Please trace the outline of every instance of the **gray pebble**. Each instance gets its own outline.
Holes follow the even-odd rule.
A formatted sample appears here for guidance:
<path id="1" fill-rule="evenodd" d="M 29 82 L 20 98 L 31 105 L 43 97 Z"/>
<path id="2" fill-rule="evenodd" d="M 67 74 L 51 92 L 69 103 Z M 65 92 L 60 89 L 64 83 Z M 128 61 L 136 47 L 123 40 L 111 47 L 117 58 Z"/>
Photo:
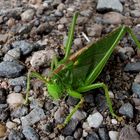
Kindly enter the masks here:
<path id="1" fill-rule="evenodd" d="M 123 7 L 119 0 L 110 0 L 112 1 L 108 0 L 98 0 L 97 6 L 97 10 L 101 12 L 109 11 L 113 10 L 112 11 L 122 12 L 123 11 Z"/>
<path id="2" fill-rule="evenodd" d="M 62 123 L 64 120 L 64 112 L 65 112 L 63 107 L 62 107 L 58 108 L 59 109 L 55 112 L 54 117 L 56 122 L 58 123 Z"/>
<path id="3" fill-rule="evenodd" d="M 4 122 L 5 121 L 6 121 L 9 116 L 9 109 L 7 109 L 8 105 L 6 104 L 0 104 L 0 120 Z"/>
<path id="4" fill-rule="evenodd" d="M 24 140 L 25 138 L 22 133 L 17 131 L 18 130 L 11 130 L 9 136 L 8 135 L 8 140 Z"/>
<path id="5" fill-rule="evenodd" d="M 26 34 L 30 32 L 33 26 L 33 24 L 31 23 L 27 24 L 23 24 L 17 31 L 18 34 L 22 35 Z"/>
<path id="6" fill-rule="evenodd" d="M 140 133 L 140 123 L 138 123 L 137 127 L 136 127 L 138 132 Z"/>
<path id="7" fill-rule="evenodd" d="M 132 126 L 127 126 L 123 127 L 121 131 L 120 130 L 119 140 L 140 140 L 140 136 Z"/>
<path id="8" fill-rule="evenodd" d="M 74 133 L 74 138 L 76 139 L 80 139 L 82 136 L 82 131 L 84 131 L 80 128 L 78 128 Z"/>
<path id="9" fill-rule="evenodd" d="M 73 140 L 75 139 L 71 136 L 68 136 L 64 139 L 67 140 Z"/>
<path id="10" fill-rule="evenodd" d="M 133 9 L 130 13 L 132 17 L 139 18 L 140 16 L 140 10 L 138 9 L 134 10 Z"/>
<path id="11" fill-rule="evenodd" d="M 27 9 L 26 11 L 21 14 L 21 17 L 23 21 L 31 21 L 32 20 L 35 13 L 36 12 L 32 9 Z"/>
<path id="12" fill-rule="evenodd" d="M 8 61 L 19 60 L 20 58 L 20 54 L 21 56 L 20 52 L 20 48 L 16 48 L 9 50 L 5 55 L 3 59 L 3 61 Z"/>
<path id="13" fill-rule="evenodd" d="M 34 48 L 35 50 L 35 46 L 32 44 L 24 40 L 20 40 L 22 41 L 16 41 L 12 43 L 13 47 L 16 48 L 20 48 L 22 53 L 22 55 L 27 55 L 33 51 Z"/>
<path id="14" fill-rule="evenodd" d="M 87 135 L 86 140 L 100 140 L 99 136 L 94 132 L 90 133 L 92 134 L 88 134 L 88 137 Z"/>
<path id="15" fill-rule="evenodd" d="M 48 51 L 40 50 L 42 51 L 38 51 L 34 53 L 30 61 L 30 62 L 32 66 L 33 67 L 37 67 L 45 65 L 50 65 L 50 63 L 52 59 L 55 54 L 53 50 L 46 50 Z"/>
<path id="16" fill-rule="evenodd" d="M 76 128 L 78 124 L 78 121 L 76 120 L 70 119 L 72 120 L 68 123 L 70 124 L 66 124 L 68 125 L 62 130 L 62 134 L 68 136 L 72 135 Z"/>
<path id="17" fill-rule="evenodd" d="M 46 34 L 50 33 L 52 29 L 51 25 L 49 25 L 46 21 L 45 23 L 41 23 L 38 27 L 36 31 L 38 35 L 39 33 L 39 35 L 42 34 Z"/>
<path id="18" fill-rule="evenodd" d="M 15 86 L 14 88 L 14 92 L 18 93 L 22 90 L 21 86 Z"/>
<path id="19" fill-rule="evenodd" d="M 109 12 L 105 14 L 104 14 L 102 22 L 106 24 L 121 24 L 122 22 L 123 17 L 120 13 L 114 12 Z"/>
<path id="20" fill-rule="evenodd" d="M 109 138 L 108 133 L 106 128 L 99 128 L 98 131 L 99 135 L 101 140 L 109 140 Z"/>
<path id="21" fill-rule="evenodd" d="M 22 124 L 24 126 L 28 125 L 32 125 L 44 118 L 46 117 L 44 113 L 44 110 L 42 108 L 38 107 L 34 109 L 33 109 L 29 114 L 21 118 Z"/>
<path id="22" fill-rule="evenodd" d="M 18 108 L 17 109 L 12 111 L 11 114 L 12 117 L 17 118 L 21 118 L 21 117 L 26 115 L 28 112 L 28 108 L 24 106 Z"/>
<path id="23" fill-rule="evenodd" d="M 140 72 L 140 62 L 135 62 L 137 63 L 129 63 L 125 66 L 124 71 L 129 72 Z"/>
<path id="24" fill-rule="evenodd" d="M 138 96 L 140 99 L 140 84 L 136 83 L 133 83 L 132 86 L 132 90 L 133 94 L 139 95 Z"/>
<path id="25" fill-rule="evenodd" d="M 14 61 L 15 62 L 11 62 L 5 61 L 6 62 L 1 62 L 0 65 L 0 76 L 4 77 L 11 78 L 17 77 L 21 75 L 23 70 L 24 70 L 24 66 Z"/>
<path id="26" fill-rule="evenodd" d="M 134 114 L 133 113 L 133 107 L 129 102 L 127 103 L 126 103 L 120 107 L 119 112 L 121 114 L 126 116 L 127 117 L 132 119 Z"/>
<path id="27" fill-rule="evenodd" d="M 77 104 L 78 104 L 79 101 L 80 100 L 71 96 L 68 96 L 67 103 L 68 105 L 73 106 Z"/>
<path id="28" fill-rule="evenodd" d="M 140 24 L 137 24 L 133 29 L 134 34 L 135 34 L 138 39 L 139 41 L 140 39 L 140 32 L 139 34 L 140 30 Z"/>
<path id="29" fill-rule="evenodd" d="M 20 76 L 22 77 L 18 77 L 13 79 L 9 79 L 8 82 L 10 86 L 19 86 L 26 87 L 26 79 L 28 79 L 24 76 Z"/>
<path id="30" fill-rule="evenodd" d="M 26 139 L 31 140 L 39 140 L 39 136 L 33 128 L 29 126 L 24 126 L 23 129 L 23 131 L 22 131 L 24 135 L 26 138 Z"/>

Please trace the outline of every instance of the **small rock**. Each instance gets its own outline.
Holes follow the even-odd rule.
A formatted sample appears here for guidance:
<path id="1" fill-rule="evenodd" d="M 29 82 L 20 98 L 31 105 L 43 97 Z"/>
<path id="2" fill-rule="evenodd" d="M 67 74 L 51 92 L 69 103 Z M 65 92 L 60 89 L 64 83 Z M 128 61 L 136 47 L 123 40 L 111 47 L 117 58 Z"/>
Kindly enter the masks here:
<path id="1" fill-rule="evenodd" d="M 2 104 L 6 103 L 6 99 L 7 93 L 6 95 L 6 90 L 2 88 L 0 88 L 0 104 Z"/>
<path id="2" fill-rule="evenodd" d="M 129 63 L 125 66 L 124 71 L 129 72 L 140 72 L 140 62 L 135 62 L 137 63 Z"/>
<path id="3" fill-rule="evenodd" d="M 75 139 L 71 136 L 68 136 L 64 139 L 67 140 L 73 140 Z"/>
<path id="4" fill-rule="evenodd" d="M 0 122 L 0 138 L 4 137 L 6 134 L 6 126 Z"/>
<path id="5" fill-rule="evenodd" d="M 32 9 L 29 9 L 27 10 L 21 14 L 22 21 L 31 21 L 32 20 L 35 13 L 36 12 Z"/>
<path id="6" fill-rule="evenodd" d="M 10 18 L 7 22 L 8 27 L 13 27 L 11 26 L 15 25 L 15 19 L 14 18 Z"/>
<path id="7" fill-rule="evenodd" d="M 55 113 L 54 116 L 55 121 L 58 123 L 62 123 L 64 121 L 65 111 L 63 107 L 59 108 L 58 109 Z"/>
<path id="8" fill-rule="evenodd" d="M 65 9 L 65 5 L 62 3 L 61 3 L 57 6 L 57 10 L 62 11 Z"/>
<path id="9" fill-rule="evenodd" d="M 18 130 L 10 130 L 10 133 L 8 137 L 8 140 L 24 140 L 25 138 L 22 133 L 17 131 Z"/>
<path id="10" fill-rule="evenodd" d="M 28 34 L 32 29 L 33 25 L 33 23 L 27 23 L 29 24 L 24 24 L 20 27 L 17 29 L 17 33 L 20 35 Z"/>
<path id="11" fill-rule="evenodd" d="M 125 128 L 124 126 L 120 132 L 119 139 L 120 140 L 140 140 L 140 136 L 135 130 L 132 126 L 125 126 Z"/>
<path id="12" fill-rule="evenodd" d="M 136 128 L 137 128 L 137 130 L 140 134 L 140 123 L 139 123 Z"/>
<path id="13" fill-rule="evenodd" d="M 62 130 L 62 134 L 68 136 L 72 135 L 76 128 L 78 124 L 78 121 L 76 120 L 70 119 L 72 120 L 68 123 L 70 124 L 66 124 L 68 125 Z"/>
<path id="14" fill-rule="evenodd" d="M 20 54 L 21 56 L 20 52 L 20 48 L 16 48 L 9 50 L 5 55 L 3 59 L 3 61 L 10 61 L 19 60 L 20 58 Z"/>
<path id="15" fill-rule="evenodd" d="M 109 131 L 109 134 L 110 140 L 118 140 L 119 136 L 119 133 L 116 131 Z"/>
<path id="16" fill-rule="evenodd" d="M 116 119 L 113 119 L 111 120 L 112 124 L 117 124 L 118 123 Z"/>
<path id="17" fill-rule="evenodd" d="M 132 17 L 137 18 L 139 18 L 140 16 L 140 10 L 138 9 L 134 10 L 133 9 L 130 13 Z"/>
<path id="18" fill-rule="evenodd" d="M 97 6 L 97 10 L 100 12 L 113 11 L 122 12 L 123 11 L 123 7 L 119 0 L 110 0 L 112 1 L 108 0 L 98 0 Z"/>
<path id="19" fill-rule="evenodd" d="M 26 87 L 26 82 L 27 78 L 24 76 L 20 76 L 22 77 L 18 77 L 13 79 L 9 79 L 8 82 L 10 86 L 19 86 Z"/>
<path id="20" fill-rule="evenodd" d="M 133 102 L 134 102 L 135 106 L 140 106 L 140 99 L 138 98 L 132 98 Z"/>
<path id="21" fill-rule="evenodd" d="M 83 129 L 88 131 L 89 130 L 92 128 L 90 127 L 88 122 L 83 122 L 82 127 Z"/>
<path id="22" fill-rule="evenodd" d="M 6 34 L 0 34 L 0 45 L 6 42 L 8 38 L 8 35 Z"/>
<path id="23" fill-rule="evenodd" d="M 80 139 L 82 136 L 82 128 L 78 128 L 74 133 L 74 138 L 76 139 Z"/>
<path id="24" fill-rule="evenodd" d="M 140 74 L 137 74 L 134 80 L 135 83 L 139 83 L 140 85 Z"/>
<path id="25" fill-rule="evenodd" d="M 24 99 L 22 94 L 14 93 L 10 93 L 12 94 L 9 94 L 7 98 L 7 102 L 11 108 L 20 106 L 21 105 L 24 103 Z"/>
<path id="26" fill-rule="evenodd" d="M 108 24 L 121 24 L 122 22 L 123 16 L 121 14 L 114 12 L 111 12 L 104 14 L 103 19 L 103 23 Z"/>
<path id="27" fill-rule="evenodd" d="M 8 78 L 12 78 L 20 76 L 23 70 L 24 70 L 24 66 L 14 61 L 15 62 L 11 62 L 5 61 L 7 62 L 1 62 L 0 65 L 0 76 Z"/>
<path id="28" fill-rule="evenodd" d="M 88 37 L 89 36 L 94 37 L 92 36 L 96 37 L 100 37 L 101 35 L 102 29 L 103 27 L 102 26 L 98 24 L 95 24 L 90 27 L 87 27 L 86 31 L 87 30 Z"/>
<path id="29" fill-rule="evenodd" d="M 127 117 L 132 119 L 134 114 L 133 113 L 133 106 L 128 102 L 129 103 L 125 103 L 124 106 L 123 104 L 119 110 L 119 113 L 126 116 Z"/>
<path id="30" fill-rule="evenodd" d="M 60 30 L 64 29 L 64 25 L 63 24 L 59 24 L 58 26 L 58 30 L 62 31 Z"/>
<path id="31" fill-rule="evenodd" d="M 102 124 L 103 120 L 103 116 L 98 112 L 97 112 L 93 114 L 88 116 L 87 121 L 90 127 L 96 128 L 100 128 L 98 127 Z"/>
<path id="32" fill-rule="evenodd" d="M 21 118 L 21 117 L 26 115 L 28 112 L 28 108 L 24 106 L 20 107 L 15 109 L 17 110 L 13 110 L 15 111 L 11 112 L 11 116 L 15 118 Z"/>
<path id="33" fill-rule="evenodd" d="M 74 44 L 79 47 L 82 47 L 82 39 L 81 38 L 77 38 L 74 40 Z"/>
<path id="34" fill-rule="evenodd" d="M 68 96 L 67 103 L 67 104 L 71 106 L 76 106 L 74 105 L 78 104 L 79 101 L 80 100 L 71 96 Z"/>
<path id="35" fill-rule="evenodd" d="M 140 39 L 140 24 L 136 24 L 138 25 L 134 26 L 133 31 L 136 36 L 138 39 L 139 41 Z M 138 50 L 139 50 L 139 49 L 138 48 Z"/>
<path id="36" fill-rule="evenodd" d="M 32 44 L 24 40 L 20 40 L 22 41 L 16 41 L 12 43 L 13 47 L 16 48 L 20 48 L 22 53 L 22 55 L 27 55 L 31 53 L 35 48 L 35 45 Z"/>
<path id="37" fill-rule="evenodd" d="M 46 64 L 46 65 L 50 65 L 50 63 L 52 59 L 55 54 L 53 50 L 46 50 L 48 51 L 40 50 L 42 51 L 38 51 L 34 53 L 32 57 L 30 62 L 32 66 L 33 67 L 37 67 L 42 66 Z"/>
<path id="38" fill-rule="evenodd" d="M 86 140 L 100 140 L 99 136 L 94 132 L 90 133 L 92 134 L 88 134 L 88 137 L 87 135 Z"/>
<path id="39" fill-rule="evenodd" d="M 103 140 L 109 140 L 109 136 L 106 128 L 99 128 L 98 132 L 99 134 L 100 139 Z"/>
<path id="40" fill-rule="evenodd" d="M 18 93 L 22 90 L 21 86 L 15 86 L 14 88 L 14 92 L 17 93 Z"/>
<path id="41" fill-rule="evenodd" d="M 7 110 L 8 106 L 7 104 L 0 104 L 0 120 L 2 121 L 6 121 L 9 116 L 9 110 L 8 108 Z"/>
<path id="42" fill-rule="evenodd" d="M 51 25 L 50 25 L 47 23 L 43 23 L 41 24 L 40 24 L 36 31 L 37 33 L 37 34 L 41 35 L 42 34 L 46 34 L 50 33 L 52 29 Z"/>
<path id="43" fill-rule="evenodd" d="M 17 127 L 17 124 L 13 122 L 9 121 L 6 123 L 6 127 L 9 129 L 12 129 Z"/>
<path id="44" fill-rule="evenodd" d="M 56 10 L 55 13 L 54 13 L 56 17 L 62 17 L 63 16 L 63 12 L 62 12 L 58 10 Z"/>
<path id="45" fill-rule="evenodd" d="M 133 83 L 132 86 L 132 90 L 133 94 L 139 95 L 138 96 L 140 99 L 140 84 L 136 83 Z"/>
<path id="46" fill-rule="evenodd" d="M 44 118 L 45 118 L 44 110 L 42 108 L 38 107 L 34 109 L 29 113 L 29 114 L 21 118 L 22 124 L 23 126 L 27 126 L 32 125 Z"/>
<path id="47" fill-rule="evenodd" d="M 33 140 L 39 140 L 39 136 L 33 128 L 29 126 L 25 126 L 24 128 L 23 126 L 23 131 L 22 131 L 24 135 L 26 138 L 26 139 Z"/>
<path id="48" fill-rule="evenodd" d="M 87 115 L 86 112 L 78 110 L 73 114 L 72 118 L 76 120 L 81 121 L 85 119 Z"/>

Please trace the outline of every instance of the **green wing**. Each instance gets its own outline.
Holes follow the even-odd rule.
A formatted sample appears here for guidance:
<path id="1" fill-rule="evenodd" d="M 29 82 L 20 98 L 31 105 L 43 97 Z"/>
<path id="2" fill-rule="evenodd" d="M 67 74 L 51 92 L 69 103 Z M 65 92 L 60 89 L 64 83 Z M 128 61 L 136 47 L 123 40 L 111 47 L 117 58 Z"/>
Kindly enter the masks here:
<path id="1" fill-rule="evenodd" d="M 106 63 L 113 51 L 115 46 L 117 45 L 120 40 L 120 39 L 124 34 L 125 26 L 121 26 L 114 31 L 109 34 L 98 41 L 93 43 L 93 42 L 89 44 L 87 49 L 80 54 L 77 54 L 76 58 L 72 64 L 72 61 L 68 62 L 70 63 L 64 64 L 67 66 L 57 74 L 62 78 L 63 83 L 68 87 L 69 86 L 70 86 L 74 89 L 76 89 L 82 86 L 85 86 L 90 84 L 93 83 L 98 76 L 100 74 Z"/>
<path id="2" fill-rule="evenodd" d="M 73 71 L 74 83 L 76 86 L 77 87 L 82 86 L 78 84 L 80 84 L 85 85 L 83 86 L 88 85 L 94 82 L 97 77 L 98 77 L 105 65 L 113 51 L 115 46 L 116 46 L 124 34 L 125 34 L 124 29 L 125 31 L 125 26 L 121 26 L 114 31 L 109 34 L 98 41 L 94 43 L 91 43 L 89 48 L 84 52 L 80 55 L 78 56 L 77 61 L 77 65 L 73 66 Z"/>

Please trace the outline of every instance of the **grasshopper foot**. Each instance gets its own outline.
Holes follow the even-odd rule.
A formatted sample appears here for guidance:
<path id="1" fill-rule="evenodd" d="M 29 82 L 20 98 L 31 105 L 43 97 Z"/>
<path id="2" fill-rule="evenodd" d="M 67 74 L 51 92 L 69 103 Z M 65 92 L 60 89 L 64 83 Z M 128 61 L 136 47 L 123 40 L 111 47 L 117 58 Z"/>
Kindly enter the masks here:
<path id="1" fill-rule="evenodd" d="M 56 128 L 60 130 L 62 130 L 65 126 L 65 124 L 58 124 Z"/>
<path id="2" fill-rule="evenodd" d="M 118 120 L 120 122 L 124 121 L 124 118 L 116 115 L 116 114 L 113 113 L 112 116 Z"/>

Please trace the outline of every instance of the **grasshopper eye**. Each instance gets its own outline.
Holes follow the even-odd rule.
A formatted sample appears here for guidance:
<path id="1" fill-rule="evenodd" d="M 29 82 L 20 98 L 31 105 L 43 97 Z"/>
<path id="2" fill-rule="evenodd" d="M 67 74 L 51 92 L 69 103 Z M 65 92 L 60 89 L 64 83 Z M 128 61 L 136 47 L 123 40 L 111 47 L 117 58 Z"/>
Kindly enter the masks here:
<path id="1" fill-rule="evenodd" d="M 55 99 L 59 99 L 61 97 L 62 93 L 62 87 L 58 84 L 55 82 L 53 83 L 48 83 L 47 86 L 49 95 Z"/>

